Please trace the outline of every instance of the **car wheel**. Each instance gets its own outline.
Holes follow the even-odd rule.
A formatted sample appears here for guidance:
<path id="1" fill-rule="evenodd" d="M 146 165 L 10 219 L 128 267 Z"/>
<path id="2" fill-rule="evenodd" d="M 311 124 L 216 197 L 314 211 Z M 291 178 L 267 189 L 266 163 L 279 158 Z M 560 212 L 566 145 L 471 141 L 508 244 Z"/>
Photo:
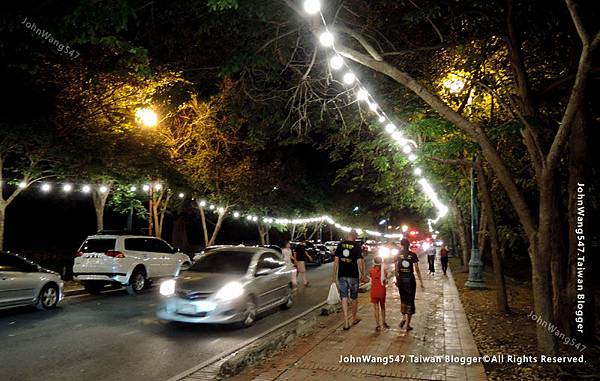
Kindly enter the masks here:
<path id="1" fill-rule="evenodd" d="M 180 267 L 180 272 L 183 271 L 189 270 L 189 269 L 191 265 L 189 262 L 184 262 Z"/>
<path id="2" fill-rule="evenodd" d="M 244 327 L 248 327 L 252 326 L 255 321 L 257 312 L 257 309 L 256 304 L 253 299 L 249 298 L 245 306 L 243 318 L 245 319 L 240 323 Z"/>
<path id="3" fill-rule="evenodd" d="M 91 294 L 96 295 L 100 294 L 103 289 L 104 289 L 105 285 L 105 283 L 101 282 L 95 282 L 91 281 L 93 282 L 84 282 L 83 285 L 85 291 Z"/>
<path id="4" fill-rule="evenodd" d="M 293 303 L 293 290 L 292 285 L 289 285 L 288 288 L 288 292 L 287 296 L 286 301 L 281 307 L 283 309 L 288 309 L 292 307 Z"/>
<path id="5" fill-rule="evenodd" d="M 54 308 L 57 304 L 59 299 L 59 291 L 57 287 L 53 285 L 47 285 L 42 288 L 38 297 L 37 308 L 41 310 L 46 310 Z"/>
<path id="6" fill-rule="evenodd" d="M 138 295 L 143 291 L 146 286 L 146 278 L 143 272 L 139 270 L 134 270 L 129 280 L 129 284 L 127 286 L 127 292 L 131 295 Z"/>

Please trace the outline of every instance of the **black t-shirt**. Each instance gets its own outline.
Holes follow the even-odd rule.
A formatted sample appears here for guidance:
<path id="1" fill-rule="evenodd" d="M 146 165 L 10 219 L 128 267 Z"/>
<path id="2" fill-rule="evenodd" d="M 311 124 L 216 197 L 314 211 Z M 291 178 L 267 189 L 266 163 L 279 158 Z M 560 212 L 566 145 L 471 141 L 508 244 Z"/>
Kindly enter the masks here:
<path id="1" fill-rule="evenodd" d="M 419 261 L 417 256 L 414 252 L 401 250 L 400 254 L 396 258 L 396 272 L 397 276 L 401 278 L 414 276 L 413 274 L 414 270 L 413 265 Z"/>
<path id="2" fill-rule="evenodd" d="M 358 260 L 363 258 L 360 245 L 354 241 L 342 241 L 338 246 L 334 255 L 339 258 L 339 262 L 338 277 L 342 277 L 359 278 Z"/>
<path id="3" fill-rule="evenodd" d="M 301 244 L 300 244 L 295 248 L 296 256 L 296 260 L 299 261 L 306 261 L 306 253 L 305 246 Z"/>

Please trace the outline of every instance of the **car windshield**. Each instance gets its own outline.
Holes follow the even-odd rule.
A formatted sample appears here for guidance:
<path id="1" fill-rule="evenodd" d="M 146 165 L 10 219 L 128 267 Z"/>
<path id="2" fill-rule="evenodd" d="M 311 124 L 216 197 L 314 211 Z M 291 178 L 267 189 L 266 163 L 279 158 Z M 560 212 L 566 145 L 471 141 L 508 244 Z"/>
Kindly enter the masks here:
<path id="1" fill-rule="evenodd" d="M 80 251 L 84 253 L 103 253 L 109 250 L 114 250 L 115 248 L 116 239 L 87 239 L 81 247 Z"/>
<path id="2" fill-rule="evenodd" d="M 236 274 L 246 274 L 252 258 L 252 253 L 239 251 L 219 251 L 208 253 L 197 261 L 188 271 L 217 273 Z"/>

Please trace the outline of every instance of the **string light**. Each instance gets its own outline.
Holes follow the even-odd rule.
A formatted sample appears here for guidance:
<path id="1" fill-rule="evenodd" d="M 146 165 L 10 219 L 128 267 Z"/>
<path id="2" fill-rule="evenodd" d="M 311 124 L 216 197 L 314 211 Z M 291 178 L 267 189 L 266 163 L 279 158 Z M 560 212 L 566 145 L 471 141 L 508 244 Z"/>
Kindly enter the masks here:
<path id="1" fill-rule="evenodd" d="M 422 171 L 421 168 L 415 168 L 414 170 L 414 174 L 417 176 L 421 176 L 422 175 Z"/>
<path id="2" fill-rule="evenodd" d="M 156 183 L 158 184 L 155 184 L 154 188 L 156 191 L 160 191 L 162 189 L 162 185 L 160 183 Z"/>
<path id="3" fill-rule="evenodd" d="M 144 192 L 148 192 L 150 189 L 150 185 L 146 184 L 144 184 L 142 189 L 143 189 Z"/>
<path id="4" fill-rule="evenodd" d="M 109 190 L 108 189 L 106 186 L 102 185 L 99 189 L 100 193 L 105 193 Z"/>
<path id="5" fill-rule="evenodd" d="M 200 207 L 205 207 L 207 203 L 205 202 L 207 201 L 201 200 L 199 203 Z"/>
<path id="6" fill-rule="evenodd" d="M 354 83 L 356 79 L 356 77 L 352 72 L 348 72 L 344 74 L 343 78 L 343 82 L 348 85 L 350 85 Z"/>
<path id="7" fill-rule="evenodd" d="M 417 158 L 418 157 L 414 154 L 410 154 L 408 157 L 408 159 L 410 162 L 414 162 Z"/>
<path id="8" fill-rule="evenodd" d="M 379 115 L 378 121 L 381 123 L 385 122 L 386 120 L 385 116 L 381 115 L 380 117 Z"/>
<path id="9" fill-rule="evenodd" d="M 319 0 L 305 0 L 304 4 L 304 8 L 305 12 L 311 15 L 313 15 L 319 12 L 321 8 L 321 5 Z"/>
<path id="10" fill-rule="evenodd" d="M 408 145 L 404 145 L 402 148 L 402 151 L 406 154 L 410 154 L 412 152 L 412 148 Z"/>
<path id="11" fill-rule="evenodd" d="M 67 184 L 63 185 L 63 188 L 62 188 L 64 192 L 68 192 L 67 193 L 72 191 L 73 187 L 71 184 Z"/>
<path id="12" fill-rule="evenodd" d="M 179 198 L 183 199 L 185 196 L 185 194 L 183 193 L 179 193 L 178 197 L 179 195 Z"/>
<path id="13" fill-rule="evenodd" d="M 84 185 L 81 189 L 82 192 L 85 193 L 90 193 L 91 189 L 92 188 L 88 185 Z"/>
<path id="14" fill-rule="evenodd" d="M 319 38 L 320 43 L 324 46 L 327 47 L 332 47 L 334 42 L 334 38 L 332 34 L 328 31 L 324 31 L 326 32 L 322 32 Z"/>
<path id="15" fill-rule="evenodd" d="M 396 126 L 394 124 L 390 123 L 385 126 L 386 133 L 393 134 L 396 130 Z"/>
<path id="16" fill-rule="evenodd" d="M 131 186 L 130 189 L 131 192 L 136 192 L 137 188 L 136 186 Z"/>
<path id="17" fill-rule="evenodd" d="M 236 212 L 233 213 L 233 217 L 237 219 L 238 218 L 240 217 L 240 213 L 236 211 Z"/>
<path id="18" fill-rule="evenodd" d="M 41 189 L 42 191 L 47 193 L 48 191 L 49 193 L 52 188 L 51 185 L 47 183 L 43 183 L 45 184 L 42 184 Z"/>
<path id="19" fill-rule="evenodd" d="M 369 94 L 366 90 L 361 88 L 361 89 L 358 90 L 357 95 L 357 100 L 362 101 L 367 101 L 369 96 Z"/>
<path id="20" fill-rule="evenodd" d="M 21 189 L 25 189 L 27 187 L 27 183 L 23 181 L 21 181 L 20 183 L 19 181 L 18 187 Z"/>
<path id="21" fill-rule="evenodd" d="M 344 61 L 342 57 L 336 54 L 331 58 L 329 62 L 330 66 L 333 70 L 338 70 L 342 68 L 344 64 Z"/>

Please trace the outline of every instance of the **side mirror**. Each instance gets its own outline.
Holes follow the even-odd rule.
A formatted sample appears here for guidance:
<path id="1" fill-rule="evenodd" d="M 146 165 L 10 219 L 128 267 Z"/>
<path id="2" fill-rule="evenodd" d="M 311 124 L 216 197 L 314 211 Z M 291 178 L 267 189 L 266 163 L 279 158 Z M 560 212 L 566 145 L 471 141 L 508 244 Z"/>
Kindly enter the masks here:
<path id="1" fill-rule="evenodd" d="M 255 276 L 260 277 L 258 276 L 263 276 L 268 275 L 271 271 L 271 269 L 265 268 L 261 268 L 257 270 Z"/>

